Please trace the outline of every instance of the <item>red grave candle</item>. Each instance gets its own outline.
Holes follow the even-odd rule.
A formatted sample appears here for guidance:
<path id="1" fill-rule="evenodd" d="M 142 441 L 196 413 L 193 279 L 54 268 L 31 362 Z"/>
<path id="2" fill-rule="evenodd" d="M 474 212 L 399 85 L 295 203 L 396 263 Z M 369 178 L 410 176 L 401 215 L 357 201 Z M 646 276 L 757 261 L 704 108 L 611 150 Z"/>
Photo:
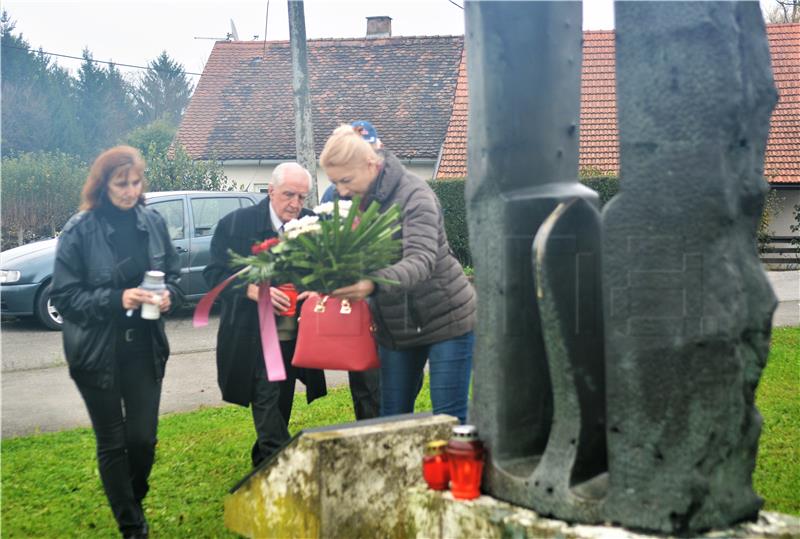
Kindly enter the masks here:
<path id="1" fill-rule="evenodd" d="M 448 459 L 450 474 L 450 488 L 454 498 L 461 499 L 472 499 L 480 496 L 480 486 L 484 462 L 484 448 L 482 442 L 478 439 L 477 428 L 471 425 L 460 425 L 453 428 L 453 434 L 445 450 Z"/>
<path id="2" fill-rule="evenodd" d="M 447 442 L 443 440 L 435 440 L 427 444 L 423 458 L 423 477 L 432 490 L 447 490 L 449 479 L 449 469 L 445 449 Z"/>

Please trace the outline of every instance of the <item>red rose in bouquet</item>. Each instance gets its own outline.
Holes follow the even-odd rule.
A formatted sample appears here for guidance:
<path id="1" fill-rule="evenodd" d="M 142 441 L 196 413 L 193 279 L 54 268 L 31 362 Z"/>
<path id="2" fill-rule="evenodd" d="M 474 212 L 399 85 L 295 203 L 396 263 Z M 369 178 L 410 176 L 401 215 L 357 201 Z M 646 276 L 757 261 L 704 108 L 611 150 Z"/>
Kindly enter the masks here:
<path id="1" fill-rule="evenodd" d="M 254 256 L 262 252 L 270 250 L 274 246 L 281 242 L 278 238 L 272 238 L 264 240 L 260 243 L 254 244 L 251 248 L 251 252 Z"/>

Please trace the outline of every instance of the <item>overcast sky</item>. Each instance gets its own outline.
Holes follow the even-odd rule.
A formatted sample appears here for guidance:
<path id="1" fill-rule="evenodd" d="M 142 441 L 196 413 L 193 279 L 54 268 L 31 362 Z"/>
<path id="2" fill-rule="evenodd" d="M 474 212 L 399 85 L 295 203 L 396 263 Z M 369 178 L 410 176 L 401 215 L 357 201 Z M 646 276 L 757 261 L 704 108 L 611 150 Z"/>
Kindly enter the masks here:
<path id="1" fill-rule="evenodd" d="M 21 32 L 32 47 L 78 57 L 87 46 L 95 59 L 144 66 L 165 50 L 189 72 L 201 73 L 215 40 L 195 38 L 225 38 L 233 19 L 240 40 L 264 39 L 267 5 L 269 9 L 267 38 L 271 40 L 288 40 L 287 0 L 135 0 L 4 0 L 3 7 L 16 22 L 16 31 Z M 388 15 L 392 18 L 393 35 L 464 35 L 463 10 L 454 4 L 463 5 L 463 0 L 304 0 L 307 38 L 360 37 L 366 35 L 366 16 Z M 584 0 L 584 30 L 613 30 L 613 0 Z M 58 63 L 74 72 L 80 64 L 79 60 L 59 59 Z M 124 73 L 137 76 L 142 70 L 120 67 Z M 762 6 L 775 0 L 761 0 Z"/>
<path id="2" fill-rule="evenodd" d="M 224 38 L 231 30 L 230 19 L 234 21 L 240 40 L 264 39 L 268 0 L 229 1 L 147 0 L 130 1 L 124 0 L 84 1 L 68 0 L 5 0 L 2 4 L 16 24 L 16 32 L 20 32 L 33 48 L 80 57 L 83 49 L 87 46 L 96 60 L 112 60 L 118 63 L 145 65 L 164 49 L 190 72 L 201 72 L 215 41 L 195 37 Z M 366 16 L 387 15 L 392 17 L 392 35 L 462 35 L 464 31 L 463 10 L 447 0 L 305 0 L 306 31 L 308 38 L 360 37 L 366 34 Z M 584 5 L 584 29 L 613 29 L 613 2 L 609 0 L 588 0 Z M 270 0 L 267 38 L 271 40 L 288 40 L 287 0 Z M 59 64 L 74 71 L 81 62 L 59 58 Z M 121 68 L 123 72 L 136 74 L 138 70 Z M 463 5 L 463 0 L 453 0 L 456 4 Z"/>

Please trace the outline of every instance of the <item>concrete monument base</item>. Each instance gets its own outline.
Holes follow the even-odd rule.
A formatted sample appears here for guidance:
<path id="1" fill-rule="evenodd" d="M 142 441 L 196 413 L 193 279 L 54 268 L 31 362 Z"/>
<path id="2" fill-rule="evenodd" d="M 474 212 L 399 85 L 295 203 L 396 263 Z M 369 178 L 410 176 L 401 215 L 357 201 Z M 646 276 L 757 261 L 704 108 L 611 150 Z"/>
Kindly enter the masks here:
<path id="1" fill-rule="evenodd" d="M 423 539 L 488 538 L 631 539 L 644 539 L 667 536 L 641 534 L 619 527 L 604 525 L 577 525 L 541 516 L 533 511 L 486 496 L 469 501 L 455 500 L 449 492 L 430 491 L 422 479 L 421 461 L 425 444 L 433 439 L 448 439 L 457 420 L 451 416 L 425 414 L 339 425 L 301 432 L 279 453 L 256 469 L 231 490 L 225 501 L 225 526 L 238 534 L 253 538 L 368 538 Z M 705 538 L 800 538 L 800 518 L 762 511 L 758 521 L 700 535 Z"/>
<path id="2" fill-rule="evenodd" d="M 410 488 L 407 494 L 407 520 L 406 537 L 433 539 L 470 538 L 493 539 L 544 539 L 549 538 L 572 539 L 663 539 L 669 536 L 638 533 L 619 527 L 607 525 L 574 525 L 563 521 L 541 517 L 536 512 L 509 504 L 488 496 L 482 496 L 474 500 L 466 501 L 454 499 L 450 493 L 433 491 L 418 486 Z M 746 522 L 724 530 L 716 530 L 690 537 L 711 538 L 783 539 L 800 538 L 800 518 L 778 513 L 761 512 L 757 522 Z"/>

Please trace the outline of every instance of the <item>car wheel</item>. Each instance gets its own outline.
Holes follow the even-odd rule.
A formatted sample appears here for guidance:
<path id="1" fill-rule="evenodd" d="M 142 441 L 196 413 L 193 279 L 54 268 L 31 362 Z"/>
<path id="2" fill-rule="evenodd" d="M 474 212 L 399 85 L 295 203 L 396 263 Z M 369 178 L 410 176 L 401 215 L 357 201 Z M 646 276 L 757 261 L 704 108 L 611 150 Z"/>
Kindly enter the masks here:
<path id="1" fill-rule="evenodd" d="M 36 300 L 35 309 L 35 314 L 40 323 L 51 330 L 61 330 L 63 325 L 63 318 L 53 305 L 50 296 L 52 284 L 48 283 L 39 293 Z"/>

